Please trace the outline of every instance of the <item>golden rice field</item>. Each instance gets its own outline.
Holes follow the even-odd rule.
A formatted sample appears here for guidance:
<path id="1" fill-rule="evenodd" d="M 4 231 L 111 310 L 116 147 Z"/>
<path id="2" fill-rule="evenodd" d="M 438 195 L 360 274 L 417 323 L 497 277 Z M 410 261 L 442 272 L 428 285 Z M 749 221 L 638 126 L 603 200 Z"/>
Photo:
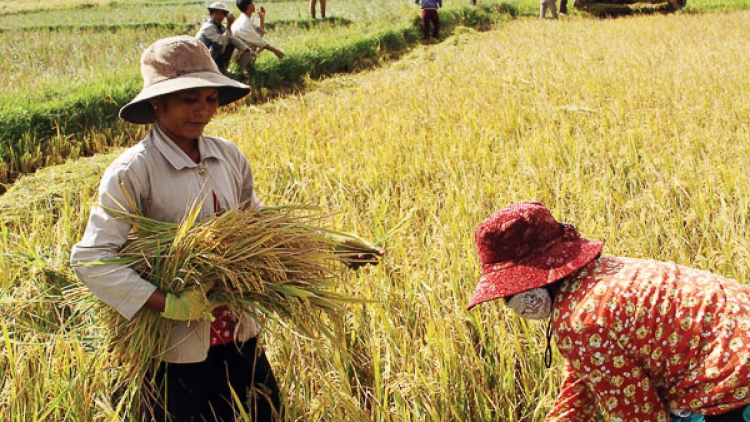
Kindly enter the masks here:
<path id="1" fill-rule="evenodd" d="M 374 302 L 353 306 L 341 320 L 320 321 L 341 335 L 337 341 L 297 338 L 278 325 L 268 324 L 261 335 L 284 393 L 288 421 L 542 421 L 556 396 L 562 362 L 556 351 L 551 371 L 544 368 L 543 326 L 519 320 L 499 303 L 484 304 L 469 312 L 465 308 L 479 275 L 472 230 L 493 211 L 514 201 L 533 199 L 546 203 L 556 217 L 576 224 L 584 236 L 605 240 L 605 254 L 655 258 L 706 269 L 747 282 L 750 278 L 750 80 L 746 77 L 749 67 L 750 11 L 719 14 L 681 14 L 609 20 L 577 18 L 554 21 L 521 18 L 482 33 L 465 30 L 437 45 L 418 46 L 402 59 L 370 72 L 311 82 L 310 92 L 217 116 L 206 132 L 236 141 L 254 166 L 259 194 L 265 204 L 305 203 L 330 207 L 338 211 L 331 225 L 375 240 L 392 233 L 383 243 L 388 253 L 380 266 L 349 274 L 339 292 Z M 128 392 L 115 389 L 119 368 L 102 344 L 101 319 L 88 310 L 86 302 L 65 302 L 70 273 L 67 263 L 70 247 L 80 238 L 101 172 L 117 153 L 51 167 L 22 179 L 0 198 L 0 292 L 0 329 L 0 413 L 5 421 L 117 421 L 120 410 L 112 397 L 127 398 Z"/>
<path id="2" fill-rule="evenodd" d="M 116 123 L 117 109 L 136 93 L 141 84 L 138 63 L 142 49 L 157 39 L 180 34 L 194 34 L 203 19 L 207 17 L 206 5 L 196 0 L 156 0 L 149 2 L 70 3 L 51 5 L 28 3 L 33 9 L 16 11 L 17 3 L 0 0 L 0 56 L 7 58 L 0 65 L 0 124 L 0 194 L 20 175 L 34 172 L 41 167 L 62 163 L 66 160 L 105 151 L 111 147 L 128 144 L 122 140 L 141 136 L 137 130 Z M 242 101 L 264 102 L 281 91 L 294 92 L 304 88 L 305 80 L 328 76 L 336 72 L 370 68 L 386 58 L 401 54 L 417 42 L 418 5 L 397 0 L 333 2 L 327 20 L 310 19 L 307 0 L 269 1 L 267 40 L 288 54 L 282 62 L 272 54 L 262 54 L 254 64 L 251 78 L 244 80 L 259 89 Z M 497 7 L 500 0 L 486 0 L 486 4 L 475 8 L 465 4 L 444 11 L 444 35 L 450 34 L 458 21 L 475 28 L 516 12 L 512 6 Z"/>

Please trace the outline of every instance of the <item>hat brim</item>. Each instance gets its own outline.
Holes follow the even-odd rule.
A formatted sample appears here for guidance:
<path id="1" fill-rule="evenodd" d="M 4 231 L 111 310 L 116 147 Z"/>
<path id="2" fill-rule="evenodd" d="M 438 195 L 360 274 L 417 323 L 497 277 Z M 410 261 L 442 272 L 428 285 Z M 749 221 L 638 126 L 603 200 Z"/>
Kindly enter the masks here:
<path id="1" fill-rule="evenodd" d="M 221 74 L 209 72 L 196 72 L 163 81 L 152 85 L 144 89 L 132 100 L 120 109 L 119 117 L 126 121 L 137 124 L 147 124 L 154 123 L 155 119 L 154 110 L 148 100 L 164 95 L 195 88 L 217 88 L 219 92 L 219 105 L 222 106 L 238 100 L 248 94 L 251 90 L 250 86 L 241 83 Z"/>
<path id="2" fill-rule="evenodd" d="M 481 303 L 510 296 L 518 293 L 551 284 L 562 279 L 584 267 L 599 255 L 603 247 L 603 242 L 581 238 L 574 241 L 560 242 L 544 254 L 512 267 L 490 271 L 483 272 L 467 308 L 470 309 Z M 550 260 L 548 256 L 554 256 L 559 259 Z"/>

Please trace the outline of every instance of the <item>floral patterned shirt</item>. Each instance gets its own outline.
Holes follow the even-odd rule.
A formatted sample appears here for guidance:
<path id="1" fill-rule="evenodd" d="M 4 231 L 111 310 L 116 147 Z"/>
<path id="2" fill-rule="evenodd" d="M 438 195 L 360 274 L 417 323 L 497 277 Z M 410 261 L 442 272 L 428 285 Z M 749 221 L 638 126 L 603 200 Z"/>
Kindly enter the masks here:
<path id="1" fill-rule="evenodd" d="M 629 258 L 600 257 L 563 283 L 556 299 L 552 319 L 555 342 L 565 361 L 565 377 L 560 394 L 546 421 L 593 421 L 598 403 L 608 412 L 612 421 L 632 422 L 645 421 L 670 421 L 669 409 L 683 409 L 703 415 L 723 414 L 750 403 L 750 286 L 711 273 L 669 263 Z"/>

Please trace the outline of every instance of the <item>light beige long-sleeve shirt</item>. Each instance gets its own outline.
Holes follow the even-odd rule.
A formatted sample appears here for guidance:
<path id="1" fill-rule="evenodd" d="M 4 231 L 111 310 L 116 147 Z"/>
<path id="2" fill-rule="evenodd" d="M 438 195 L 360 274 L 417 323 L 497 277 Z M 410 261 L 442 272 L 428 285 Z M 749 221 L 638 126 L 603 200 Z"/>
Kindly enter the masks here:
<path id="1" fill-rule="evenodd" d="M 235 145 L 224 139 L 202 136 L 199 140 L 201 162 L 195 163 L 155 125 L 153 129 L 141 142 L 127 150 L 112 163 L 104 173 L 99 189 L 99 204 L 109 208 L 129 211 L 123 187 L 143 215 L 160 221 L 179 222 L 193 203 L 204 202 L 199 219 L 204 219 L 214 214 L 213 193 L 217 197 L 221 208 L 225 210 L 239 205 L 256 206 L 261 205 L 254 191 L 253 174 L 248 160 Z M 72 248 L 71 262 L 77 275 L 97 297 L 129 319 L 139 312 L 157 287 L 129 267 L 113 265 L 75 266 L 79 263 L 89 263 L 116 258 L 125 242 L 132 225 L 114 218 L 100 207 L 93 207 L 82 240 Z M 169 339 L 169 348 L 163 360 L 174 363 L 191 363 L 205 360 L 210 344 L 210 321 L 174 322 Z M 238 321 L 236 336 L 237 341 L 245 341 L 257 335 L 259 328 L 251 316 L 244 314 Z"/>

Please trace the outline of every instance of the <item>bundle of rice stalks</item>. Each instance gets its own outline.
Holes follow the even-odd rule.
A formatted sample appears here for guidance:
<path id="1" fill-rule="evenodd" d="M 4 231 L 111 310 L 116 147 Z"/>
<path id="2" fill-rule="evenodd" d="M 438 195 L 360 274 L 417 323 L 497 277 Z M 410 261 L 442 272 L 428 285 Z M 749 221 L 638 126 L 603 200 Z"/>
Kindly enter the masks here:
<path id="1" fill-rule="evenodd" d="M 208 284 L 214 285 L 208 296 L 213 302 L 226 305 L 237 315 L 251 307 L 303 335 L 328 334 L 320 320 L 323 314 L 340 312 L 343 304 L 363 301 L 335 293 L 333 289 L 344 267 L 339 262 L 368 262 L 382 255 L 383 250 L 356 236 L 314 227 L 323 217 L 317 208 L 298 206 L 273 207 L 249 209 L 234 209 L 201 221 L 196 221 L 201 207 L 198 203 L 181 223 L 155 221 L 144 216 L 111 209 L 105 209 L 114 217 L 128 222 L 132 227 L 128 240 L 116 259 L 95 264 L 116 264 L 130 266 L 162 291 L 178 294 L 185 289 Z M 156 365 L 167 347 L 169 327 L 173 322 L 148 309 L 142 309 L 130 322 L 103 304 L 104 311 L 112 337 L 110 342 L 112 351 L 121 362 L 125 371 L 125 382 L 131 385 L 139 383 L 152 365 Z"/>

